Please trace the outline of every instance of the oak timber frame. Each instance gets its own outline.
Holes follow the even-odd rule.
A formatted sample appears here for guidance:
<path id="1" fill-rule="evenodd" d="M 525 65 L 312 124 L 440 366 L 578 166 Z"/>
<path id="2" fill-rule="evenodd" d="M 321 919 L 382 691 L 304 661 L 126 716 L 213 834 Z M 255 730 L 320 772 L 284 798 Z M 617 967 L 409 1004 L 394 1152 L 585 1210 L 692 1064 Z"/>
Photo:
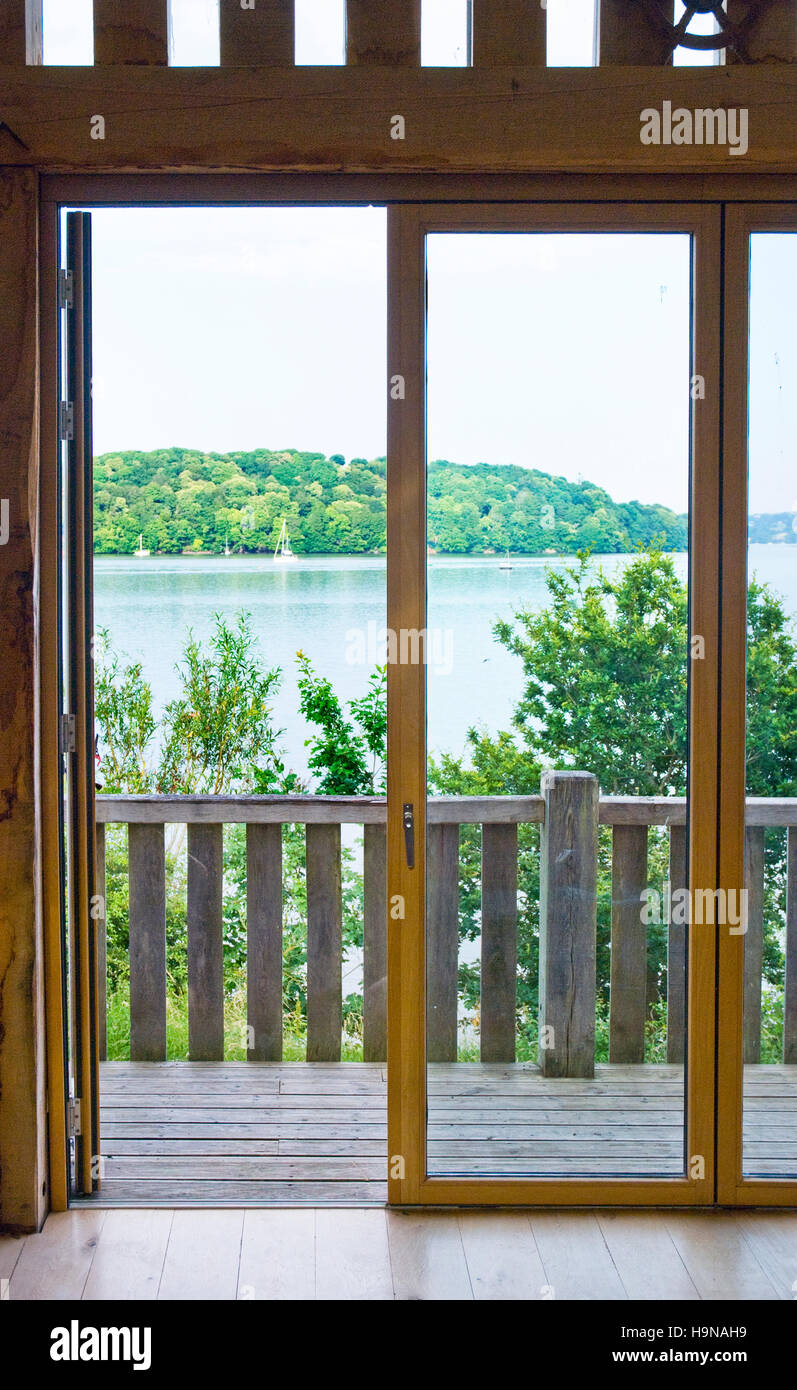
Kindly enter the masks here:
<path id="1" fill-rule="evenodd" d="M 623 67 L 571 70 L 513 66 L 514 58 L 501 67 L 447 71 L 407 67 L 170 69 L 123 66 L 87 69 L 0 66 L 0 320 L 16 369 L 0 397 L 0 423 L 8 465 L 2 491 L 12 499 L 11 539 L 0 555 L 7 602 L 6 683 L 13 693 L 10 719 L 0 735 L 8 811 L 1 823 L 0 879 L 14 934 L 4 991 L 0 1064 L 6 1063 L 0 1110 L 2 1178 L 0 1225 L 34 1229 L 48 1210 L 66 1206 L 62 976 L 58 902 L 59 860 L 54 834 L 59 799 L 55 539 L 58 533 L 51 462 L 57 453 L 55 407 L 55 240 L 59 205 L 302 203 L 477 204 L 480 224 L 493 204 L 627 204 L 713 204 L 724 228 L 728 315 L 722 353 L 726 383 L 745 383 L 746 330 L 740 337 L 741 209 L 717 210 L 716 204 L 778 204 L 760 213 L 776 220 L 785 204 L 797 205 L 797 69 L 793 66 L 670 69 Z M 743 430 L 737 391 L 725 390 L 721 583 L 703 601 L 722 605 L 722 834 L 719 887 L 741 883 L 739 762 L 743 757 L 739 680 L 745 612 L 742 586 Z M 720 1073 L 717 1189 L 707 1187 L 698 1200 L 793 1204 L 797 1183 L 740 1179 L 738 1079 L 738 943 L 720 943 Z M 639 110 L 665 100 L 688 106 L 749 106 L 751 151 L 741 160 L 719 147 L 643 147 L 639 141 Z M 391 1112 L 391 1152 L 411 1151 L 406 1184 L 394 1201 L 574 1201 L 573 1183 L 535 1196 L 529 1185 L 470 1184 L 470 1193 L 422 1190 L 417 1130 L 398 1130 L 395 1105 Z M 420 212 L 410 206 L 393 221 L 390 255 L 417 276 L 417 251 L 409 249 Z M 417 537 L 401 540 L 394 562 L 420 574 Z M 402 279 L 409 318 L 399 350 L 418 353 L 407 335 L 419 320 L 411 286 Z M 407 139 L 389 139 L 389 117 L 399 111 L 406 117 Z M 106 112 L 106 140 L 90 139 L 90 116 Z M 618 1185 L 603 1200 L 641 1202 L 639 1181 L 624 1195 Z M 707 839 L 719 832 L 716 808 L 711 822 L 692 829 Z M 393 1026 L 411 1036 L 412 1019 L 398 1021 L 392 992 Z M 675 1201 L 669 1183 L 665 1195 L 649 1188 L 647 1201 Z M 411 951 L 405 940 L 390 947 L 403 960 Z M 693 1092 L 693 1101 L 708 1113 L 709 1097 Z M 600 1201 L 594 1183 L 580 1200 Z"/>

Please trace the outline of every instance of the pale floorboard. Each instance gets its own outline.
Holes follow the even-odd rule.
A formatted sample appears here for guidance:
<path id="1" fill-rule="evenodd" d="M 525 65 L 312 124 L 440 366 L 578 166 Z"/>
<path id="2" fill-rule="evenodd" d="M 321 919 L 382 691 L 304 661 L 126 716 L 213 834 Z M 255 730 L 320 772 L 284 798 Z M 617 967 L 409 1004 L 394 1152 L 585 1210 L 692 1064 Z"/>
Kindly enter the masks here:
<path id="1" fill-rule="evenodd" d="M 17 1241 L 0 1239 L 0 1267 L 8 1270 L 10 1300 L 67 1299 L 259 1300 L 520 1300 L 793 1299 L 797 1277 L 797 1212 L 426 1211 L 304 1209 L 72 1211 L 49 1217 L 42 1232 Z"/>

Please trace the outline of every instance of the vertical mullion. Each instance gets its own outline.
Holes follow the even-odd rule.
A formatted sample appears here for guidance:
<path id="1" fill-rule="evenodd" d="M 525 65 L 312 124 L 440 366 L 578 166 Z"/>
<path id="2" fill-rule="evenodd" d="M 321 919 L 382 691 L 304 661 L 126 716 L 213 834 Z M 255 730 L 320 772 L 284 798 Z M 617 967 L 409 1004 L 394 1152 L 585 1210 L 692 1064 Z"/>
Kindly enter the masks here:
<path id="1" fill-rule="evenodd" d="M 388 1190 L 390 1202 L 417 1202 L 425 1170 L 425 970 L 426 672 L 423 662 L 413 664 L 388 663 L 388 920 Z M 426 621 L 426 538 L 425 243 L 419 210 L 409 204 L 388 207 L 388 327 L 387 600 L 388 628 L 393 632 L 424 629 Z M 414 867 L 408 866 L 402 808 L 411 803 L 414 816 Z"/>
<path id="2" fill-rule="evenodd" d="M 724 338 L 723 395 L 722 539 L 720 604 L 721 620 L 721 666 L 720 705 L 722 773 L 719 802 L 720 837 L 718 887 L 739 892 L 744 888 L 745 805 L 746 599 L 747 577 L 747 446 L 749 223 L 744 209 L 725 209 L 723 334 Z M 743 1074 L 742 1051 L 744 960 L 744 937 L 719 928 L 718 1066 L 717 1083 L 717 1200 L 723 1204 L 736 1202 L 742 1167 L 742 1131 Z"/>

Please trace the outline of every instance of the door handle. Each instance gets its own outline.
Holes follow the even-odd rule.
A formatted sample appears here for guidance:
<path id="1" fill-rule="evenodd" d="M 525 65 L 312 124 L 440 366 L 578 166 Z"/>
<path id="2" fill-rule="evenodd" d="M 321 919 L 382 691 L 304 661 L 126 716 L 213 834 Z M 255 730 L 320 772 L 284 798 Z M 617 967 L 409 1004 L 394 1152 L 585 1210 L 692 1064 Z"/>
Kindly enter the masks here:
<path id="1" fill-rule="evenodd" d="M 410 869 L 414 867 L 415 848 L 414 843 L 414 809 L 412 803 L 404 803 L 403 808 L 403 822 L 405 841 L 405 848 L 407 865 Z"/>

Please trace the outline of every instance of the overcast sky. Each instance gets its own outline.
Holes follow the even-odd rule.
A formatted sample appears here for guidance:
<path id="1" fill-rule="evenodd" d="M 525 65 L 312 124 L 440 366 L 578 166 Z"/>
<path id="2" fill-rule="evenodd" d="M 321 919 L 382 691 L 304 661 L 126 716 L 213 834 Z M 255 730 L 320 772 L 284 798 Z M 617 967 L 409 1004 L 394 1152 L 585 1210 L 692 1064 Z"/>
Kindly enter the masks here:
<path id="1" fill-rule="evenodd" d="M 385 453 L 385 211 L 366 209 L 133 209 L 94 212 L 95 451 L 182 445 L 207 450 L 293 447 L 369 457 Z M 600 483 L 618 500 L 661 501 L 679 510 L 686 508 L 689 298 L 687 238 L 674 236 L 466 236 L 433 238 L 429 248 L 429 455 L 464 462 L 516 463 Z M 751 510 L 796 510 L 797 364 L 797 237 L 769 237 L 754 260 Z M 91 0 L 45 0 L 45 55 L 47 62 L 91 62 Z M 218 63 L 217 0 L 172 0 L 173 63 Z M 311 63 L 343 60 L 343 0 L 297 0 L 297 59 Z M 592 59 L 593 0 L 549 0 L 549 62 L 587 65 Z M 423 58 L 428 63 L 462 63 L 465 55 L 464 0 L 424 0 Z"/>

